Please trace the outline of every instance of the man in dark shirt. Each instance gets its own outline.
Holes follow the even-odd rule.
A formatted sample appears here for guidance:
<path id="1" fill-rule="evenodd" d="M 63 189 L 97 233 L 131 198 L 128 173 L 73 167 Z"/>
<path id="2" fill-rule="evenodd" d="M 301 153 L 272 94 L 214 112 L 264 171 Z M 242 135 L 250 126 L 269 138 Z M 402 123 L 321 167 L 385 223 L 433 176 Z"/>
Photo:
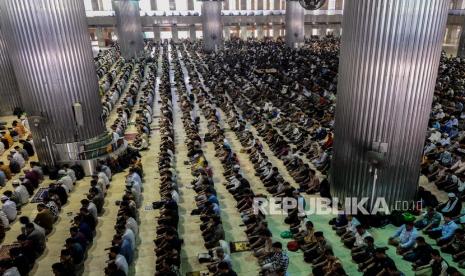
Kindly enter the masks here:
<path id="1" fill-rule="evenodd" d="M 37 229 L 35 229 L 35 225 L 32 223 L 28 223 L 26 226 L 26 234 L 27 240 L 29 240 L 32 242 L 34 250 L 36 254 L 36 256 L 40 256 L 43 252 L 45 248 L 45 234 L 40 231 Z"/>
<path id="2" fill-rule="evenodd" d="M 223 261 L 218 264 L 218 270 L 217 275 L 222 276 L 237 276 L 237 273 L 235 272 L 231 269 L 230 268 L 227 262 L 226 262 Z"/>
<path id="3" fill-rule="evenodd" d="M 34 149 L 31 143 L 28 141 L 21 139 L 19 142 L 23 145 L 23 149 L 25 149 L 29 157 L 30 157 L 34 156 L 35 152 L 34 153 Z"/>
<path id="4" fill-rule="evenodd" d="M 60 200 L 60 203 L 62 206 L 66 204 L 67 202 L 68 196 L 66 190 L 61 186 L 53 183 L 49 185 L 49 194 L 56 194 Z"/>
<path id="5" fill-rule="evenodd" d="M 79 231 L 79 228 L 75 226 L 71 227 L 70 230 L 69 229 L 72 240 L 73 239 L 80 244 L 84 251 L 87 247 L 88 243 L 88 240 L 83 232 Z"/>
<path id="6" fill-rule="evenodd" d="M 431 245 L 427 244 L 424 238 L 425 237 L 420 236 L 416 238 L 416 245 L 412 250 L 408 251 L 403 254 L 403 258 L 408 261 L 413 262 L 412 266 L 415 268 L 421 266 L 428 264 L 431 259 L 431 253 L 432 249 Z"/>
<path id="7" fill-rule="evenodd" d="M 360 247 L 360 251 L 353 252 L 352 257 L 352 258 L 356 263 L 360 263 L 365 262 L 374 256 L 375 252 L 374 240 L 372 236 L 368 236 L 364 238 L 365 244 L 364 246 Z"/>
<path id="8" fill-rule="evenodd" d="M 10 258 L 11 258 L 13 262 L 15 267 L 17 267 L 21 275 L 28 275 L 28 274 L 31 269 L 33 265 L 33 263 L 28 259 L 26 255 L 22 253 L 21 249 L 19 247 L 15 247 L 10 249 L 9 254 L 10 252 Z"/>
<path id="9" fill-rule="evenodd" d="M 386 248 L 377 248 L 375 251 L 375 257 L 373 263 L 366 268 L 363 272 L 364 272 L 364 276 L 368 276 L 377 275 L 384 269 L 388 267 L 395 267 L 395 264 L 393 260 L 385 254 Z"/>
<path id="10" fill-rule="evenodd" d="M 78 241 L 72 238 L 68 238 L 66 241 L 66 249 L 68 249 L 75 265 L 79 264 L 83 261 L 84 257 L 84 252 L 83 248 Z"/>
<path id="11" fill-rule="evenodd" d="M 176 249 L 179 253 L 181 249 L 181 241 L 176 235 L 176 231 L 169 229 L 166 233 L 166 241 L 171 247 L 172 248 Z"/>

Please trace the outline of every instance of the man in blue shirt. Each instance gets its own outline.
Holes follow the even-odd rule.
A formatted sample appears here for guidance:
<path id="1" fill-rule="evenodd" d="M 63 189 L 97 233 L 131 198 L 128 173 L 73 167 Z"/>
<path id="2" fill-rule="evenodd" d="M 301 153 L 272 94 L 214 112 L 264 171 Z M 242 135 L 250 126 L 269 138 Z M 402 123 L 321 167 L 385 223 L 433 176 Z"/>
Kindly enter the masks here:
<path id="1" fill-rule="evenodd" d="M 1 169 L 0 171 L 0 186 L 3 187 L 5 186 L 7 180 L 6 179 L 6 175 Z"/>
<path id="2" fill-rule="evenodd" d="M 136 171 L 136 170 L 132 168 L 129 170 L 129 174 L 126 179 L 126 183 L 132 183 L 130 182 L 135 181 L 141 188 L 142 186 L 142 180 L 140 176 Z"/>
<path id="3" fill-rule="evenodd" d="M 411 249 L 412 249 L 415 244 L 418 233 L 414 226 L 414 222 L 408 222 L 398 228 L 393 236 L 389 238 L 388 242 L 389 244 L 397 247 L 397 254 L 401 254 Z"/>
<path id="4" fill-rule="evenodd" d="M 115 246 L 119 246 L 120 250 L 119 249 L 119 254 L 123 255 L 125 258 L 129 266 L 130 264 L 131 266 L 133 259 L 134 249 L 133 249 L 129 240 L 127 239 L 123 239 L 121 234 L 115 234 L 113 240 L 113 245 Z"/>
<path id="5" fill-rule="evenodd" d="M 448 216 L 444 216 L 444 224 L 440 226 L 427 231 L 427 233 L 431 238 L 436 239 L 438 246 L 441 246 L 447 243 L 452 239 L 456 229 L 458 229 L 458 225 L 449 217 Z"/>

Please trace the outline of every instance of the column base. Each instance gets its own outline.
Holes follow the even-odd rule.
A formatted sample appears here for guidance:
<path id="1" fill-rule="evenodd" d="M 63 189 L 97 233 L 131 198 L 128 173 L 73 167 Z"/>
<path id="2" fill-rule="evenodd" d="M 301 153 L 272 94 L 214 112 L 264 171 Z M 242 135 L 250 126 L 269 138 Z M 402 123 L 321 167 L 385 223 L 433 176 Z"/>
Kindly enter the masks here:
<path id="1" fill-rule="evenodd" d="M 80 164 L 83 168 L 86 175 L 90 175 L 94 173 L 97 161 L 113 157 L 116 157 L 126 149 L 128 144 L 123 137 L 116 142 L 112 141 L 112 136 L 109 132 L 104 134 L 84 141 L 60 144 L 55 144 L 55 158 L 56 156 L 55 165 L 68 164 Z"/>

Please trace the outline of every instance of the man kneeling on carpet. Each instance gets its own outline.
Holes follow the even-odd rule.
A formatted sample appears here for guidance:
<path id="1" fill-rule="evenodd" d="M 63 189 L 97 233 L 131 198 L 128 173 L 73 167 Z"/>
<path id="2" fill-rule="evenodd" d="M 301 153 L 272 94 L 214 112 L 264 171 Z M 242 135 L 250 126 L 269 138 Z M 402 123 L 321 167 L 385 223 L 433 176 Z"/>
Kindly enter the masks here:
<path id="1" fill-rule="evenodd" d="M 282 248 L 282 244 L 280 242 L 276 242 L 272 244 L 273 251 L 272 255 L 265 260 L 262 266 L 262 273 L 264 273 L 264 275 L 268 275 L 271 273 L 275 273 L 279 271 L 284 272 L 286 271 L 289 264 L 289 257 L 288 257 L 286 252 L 284 252 Z"/>

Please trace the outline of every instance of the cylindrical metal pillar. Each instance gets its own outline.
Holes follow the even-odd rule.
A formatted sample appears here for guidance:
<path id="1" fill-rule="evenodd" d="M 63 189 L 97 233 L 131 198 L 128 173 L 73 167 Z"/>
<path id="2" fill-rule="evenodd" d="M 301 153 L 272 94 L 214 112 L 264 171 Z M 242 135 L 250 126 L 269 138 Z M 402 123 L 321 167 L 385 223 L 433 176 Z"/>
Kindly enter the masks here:
<path id="1" fill-rule="evenodd" d="M 230 26 L 224 26 L 223 33 L 224 31 L 224 35 L 223 35 L 225 40 L 228 41 L 230 40 Z"/>
<path id="2" fill-rule="evenodd" d="M 223 28 L 221 16 L 221 9 L 222 1 L 202 1 L 202 20 L 203 42 L 203 49 L 208 52 L 211 52 L 218 48 L 222 47 L 223 43 Z"/>
<path id="3" fill-rule="evenodd" d="M 122 56 L 126 59 L 130 59 L 142 55 L 144 49 L 144 45 L 141 21 L 139 7 L 139 0 L 113 0 L 113 7 L 115 11 L 117 25 L 118 41 L 120 45 Z"/>
<path id="4" fill-rule="evenodd" d="M 242 25 L 241 27 L 240 25 L 240 38 L 243 40 L 247 40 L 248 36 L 247 29 L 248 29 L 246 25 Z"/>
<path id="5" fill-rule="evenodd" d="M 335 137 L 331 179 L 333 196 L 343 199 L 347 197 L 368 198 L 371 203 L 383 197 L 391 208 L 397 201 L 413 201 L 418 185 L 422 152 L 432 101 L 447 17 L 449 1 L 439 0 L 358 0 L 356 1 L 345 1 L 342 42 L 340 56 L 337 101 L 335 120 Z"/>
<path id="6" fill-rule="evenodd" d="M 156 11 L 158 9 L 157 6 L 157 0 L 150 0 L 150 6 L 152 11 Z"/>
<path id="7" fill-rule="evenodd" d="M 196 41 L 196 27 L 193 23 L 193 25 L 190 25 L 189 32 L 190 30 L 190 40 L 194 41 L 195 39 Z"/>
<path id="8" fill-rule="evenodd" d="M 55 150 L 57 144 L 72 144 L 83 141 L 99 136 L 105 132 L 105 127 L 101 118 L 102 108 L 99 96 L 98 80 L 95 70 L 83 1 L 79 0 L 9 0 L 0 2 L 1 18 L 5 34 L 8 38 L 8 46 L 11 59 L 20 89 L 24 108 L 27 113 L 39 160 L 45 164 L 52 165 L 59 152 Z"/>
<path id="9" fill-rule="evenodd" d="M 107 46 L 105 44 L 104 31 L 102 27 L 97 27 L 96 30 L 96 36 L 99 48 L 100 47 L 103 47 Z"/>
<path id="10" fill-rule="evenodd" d="M 172 34 L 172 39 L 174 42 L 178 42 L 179 40 L 178 32 L 178 28 L 176 24 L 174 24 L 174 26 L 173 24 L 171 28 Z"/>
<path id="11" fill-rule="evenodd" d="M 279 24 L 274 24 L 273 26 L 272 24 L 273 37 L 276 41 L 280 36 L 281 25 Z"/>
<path id="12" fill-rule="evenodd" d="M 457 56 L 461 58 L 465 58 L 465 24 L 463 24 L 461 28 L 461 31 L 458 46 L 457 52 Z"/>
<path id="13" fill-rule="evenodd" d="M 310 38 L 312 34 L 313 25 L 312 25 L 306 24 L 308 25 L 304 25 L 304 30 L 305 38 Z"/>
<path id="14" fill-rule="evenodd" d="M 257 30 L 257 39 L 261 40 L 262 39 L 264 38 L 264 29 L 263 25 L 258 25 L 256 26 Z"/>
<path id="15" fill-rule="evenodd" d="M 161 29 L 159 25 L 153 25 L 154 41 L 156 42 L 160 42 L 161 40 Z"/>
<path id="16" fill-rule="evenodd" d="M 16 107 L 21 107 L 21 98 L 20 93 L 14 72 L 13 67 L 10 60 L 10 56 L 7 50 L 7 45 L 6 41 L 5 36 L 2 29 L 0 27 L 0 115 L 11 115 Z"/>
<path id="17" fill-rule="evenodd" d="M 187 3 L 187 9 L 190 10 L 194 10 L 194 0 L 188 0 Z"/>
<path id="18" fill-rule="evenodd" d="M 286 13 L 285 18 L 286 26 L 285 43 L 290 47 L 296 47 L 300 43 L 304 43 L 304 21 L 305 11 L 304 9 L 297 0 L 288 0 L 286 3 Z"/>

